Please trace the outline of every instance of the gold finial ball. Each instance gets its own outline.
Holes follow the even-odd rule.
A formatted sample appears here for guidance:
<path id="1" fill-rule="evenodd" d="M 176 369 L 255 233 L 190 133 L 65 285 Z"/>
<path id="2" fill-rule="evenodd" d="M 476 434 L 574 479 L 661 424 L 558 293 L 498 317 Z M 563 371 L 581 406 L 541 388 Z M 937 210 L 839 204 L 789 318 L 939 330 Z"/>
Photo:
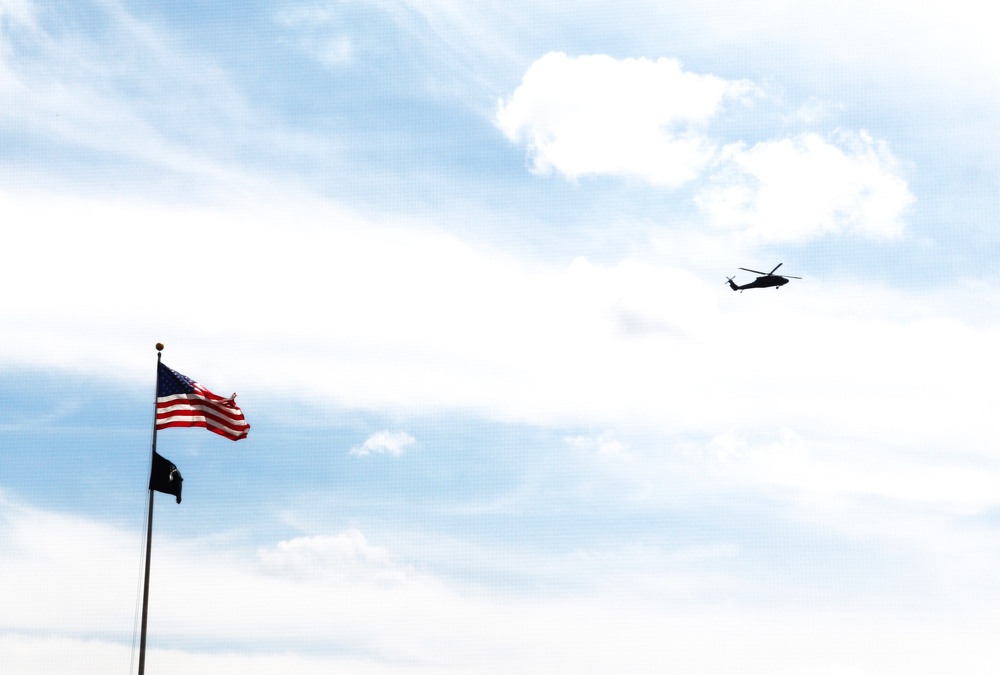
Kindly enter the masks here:
<path id="1" fill-rule="evenodd" d="M 162 343 L 158 342 L 155 346 L 157 351 L 161 351 L 164 349 L 164 345 Z"/>

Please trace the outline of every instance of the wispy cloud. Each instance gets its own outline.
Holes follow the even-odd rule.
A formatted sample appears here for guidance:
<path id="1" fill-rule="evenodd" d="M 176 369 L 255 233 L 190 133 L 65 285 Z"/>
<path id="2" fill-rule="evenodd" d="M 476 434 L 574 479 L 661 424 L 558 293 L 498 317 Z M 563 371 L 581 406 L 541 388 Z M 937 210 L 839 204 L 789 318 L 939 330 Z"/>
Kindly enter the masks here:
<path id="1" fill-rule="evenodd" d="M 354 63 L 355 43 L 347 32 L 341 17 L 345 8 L 330 4 L 312 4 L 295 6 L 278 11 L 276 18 L 277 23 L 290 34 L 299 50 L 329 68 L 340 68 Z"/>
<path id="2" fill-rule="evenodd" d="M 3 0 L 0 4 L 0 22 L 8 21 L 23 26 L 32 27 L 34 24 L 36 10 L 31 0 Z"/>
<path id="3" fill-rule="evenodd" d="M 262 174 L 278 174 L 286 163 L 314 162 L 318 156 L 331 156 L 331 144 L 278 123 L 270 112 L 250 103 L 250 96 L 228 70 L 219 67 L 210 54 L 193 48 L 164 22 L 145 21 L 118 2 L 100 2 L 90 8 L 100 36 L 82 29 L 57 11 L 32 11 L 31 5 L 15 3 L 10 20 L 0 21 L 0 39 L 18 58 L 2 58 L 0 87 L 15 104 L 0 107 L 0 124 L 17 132 L 17 143 L 35 151 L 5 157 L 34 181 L 51 182 L 59 175 L 44 164 L 54 156 L 87 163 L 84 181 L 99 190 L 127 179 L 134 181 L 131 192 L 179 190 L 188 198 L 255 192 L 263 181 Z M 343 58 L 332 46 L 327 58 Z M 258 160 L 261 156 L 270 157 L 268 169 Z"/>

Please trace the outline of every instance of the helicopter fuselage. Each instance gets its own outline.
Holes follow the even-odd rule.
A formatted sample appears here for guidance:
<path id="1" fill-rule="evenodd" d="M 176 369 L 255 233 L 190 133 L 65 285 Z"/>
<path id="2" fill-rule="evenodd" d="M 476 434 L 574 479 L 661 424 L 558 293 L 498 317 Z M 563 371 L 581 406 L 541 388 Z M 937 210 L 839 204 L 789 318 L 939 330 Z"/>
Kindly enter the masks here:
<path id="1" fill-rule="evenodd" d="M 790 279 L 777 275 L 758 276 L 753 282 L 742 285 L 737 285 L 731 280 L 728 282 L 733 291 L 757 288 L 766 288 L 773 287 L 777 288 L 788 283 Z"/>
<path id="2" fill-rule="evenodd" d="M 739 287 L 742 289 L 749 288 L 756 288 L 779 287 L 788 283 L 789 279 L 781 276 L 773 275 L 762 276 L 747 284 Z"/>

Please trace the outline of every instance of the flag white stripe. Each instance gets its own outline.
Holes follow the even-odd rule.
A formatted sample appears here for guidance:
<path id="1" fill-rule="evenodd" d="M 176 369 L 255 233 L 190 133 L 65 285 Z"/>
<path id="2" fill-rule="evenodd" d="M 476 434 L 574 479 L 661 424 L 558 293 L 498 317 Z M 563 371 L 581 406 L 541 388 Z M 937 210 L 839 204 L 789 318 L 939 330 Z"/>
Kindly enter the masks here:
<path id="1" fill-rule="evenodd" d="M 243 420 L 242 412 L 237 408 L 228 408 L 212 402 L 178 402 L 172 405 L 157 404 L 157 415 L 166 414 L 181 411 L 200 411 L 211 412 L 227 416 L 235 420 Z"/>

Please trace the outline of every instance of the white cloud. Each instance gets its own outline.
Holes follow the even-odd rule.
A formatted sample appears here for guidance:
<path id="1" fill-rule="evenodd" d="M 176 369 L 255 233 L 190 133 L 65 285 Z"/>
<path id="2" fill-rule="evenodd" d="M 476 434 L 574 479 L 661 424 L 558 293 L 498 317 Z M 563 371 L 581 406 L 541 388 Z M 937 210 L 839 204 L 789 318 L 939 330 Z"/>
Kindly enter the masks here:
<path id="1" fill-rule="evenodd" d="M 636 673 L 684 672 L 696 675 L 723 672 L 823 673 L 849 669 L 881 673 L 942 672 L 959 662 L 962 673 L 988 673 L 991 666 L 991 602 L 999 595 L 990 565 L 968 566 L 952 547 L 958 540 L 933 529 L 921 533 L 937 547 L 928 578 L 948 582 L 941 572 L 973 573 L 963 584 L 981 584 L 977 605 L 937 605 L 927 614 L 868 598 L 842 597 L 835 607 L 814 606 L 805 595 L 790 604 L 729 594 L 762 582 L 741 565 L 740 550 L 726 547 L 659 553 L 646 549 L 608 554 L 581 552 L 559 562 L 573 572 L 574 559 L 595 574 L 595 590 L 571 596 L 557 592 L 520 594 L 468 587 L 398 566 L 389 552 L 356 531 L 279 542 L 254 554 L 225 549 L 219 542 L 183 542 L 161 535 L 155 541 L 148 663 L 152 672 L 320 673 L 336 670 L 383 675 L 537 672 L 605 673 L 623 669 Z M 139 537 L 72 517 L 0 505 L 0 645 L 6 669 L 24 675 L 58 672 L 101 673 L 124 669 L 129 661 Z M 773 581 L 785 594 L 795 581 L 775 572 Z M 644 556 L 641 575 L 626 574 L 635 555 Z M 980 549 L 981 559 L 995 559 L 996 541 Z M 864 578 L 870 571 L 851 567 L 842 573 Z M 351 575 L 325 574 L 346 567 Z M 387 570 L 399 573 L 386 583 Z"/>
<path id="2" fill-rule="evenodd" d="M 613 456 L 624 456 L 627 452 L 627 448 L 623 443 L 615 439 L 613 435 L 609 433 L 604 433 L 596 436 L 570 436 L 565 439 L 568 445 L 578 450 L 592 452 L 602 455 Z"/>
<path id="3" fill-rule="evenodd" d="M 406 432 L 392 432 L 387 430 L 378 432 L 369 437 L 363 444 L 351 448 L 350 454 L 360 456 L 366 456 L 374 454 L 388 454 L 394 456 L 400 456 L 407 447 L 415 444 L 415 439 Z"/>
<path id="4" fill-rule="evenodd" d="M 533 63 L 524 75 L 523 80 L 508 100 L 499 102 L 496 122 L 510 140 L 527 145 L 535 170 L 544 173 L 555 170 L 572 179 L 587 175 L 608 174 L 635 176 L 659 185 L 676 186 L 695 178 L 712 159 L 716 151 L 711 140 L 704 133 L 704 127 L 727 100 L 749 96 L 757 90 L 750 83 L 685 72 L 676 60 L 663 58 L 653 61 L 644 58 L 617 60 L 604 54 L 572 58 L 561 53 L 549 53 Z"/>
<path id="5" fill-rule="evenodd" d="M 815 133 L 762 141 L 749 148 L 742 142 L 720 147 L 710 134 L 710 126 L 726 101 L 759 95 L 760 89 L 750 83 L 685 72 L 676 60 L 616 59 L 603 55 L 572 57 L 552 52 L 534 62 L 509 100 L 499 102 L 496 122 L 510 140 L 526 144 L 536 172 L 558 171 L 570 178 L 601 174 L 637 177 L 670 188 L 695 179 L 709 179 L 711 184 L 699 189 L 695 200 L 715 227 L 742 232 L 752 241 L 800 241 L 830 233 L 853 233 L 873 237 L 893 237 L 903 232 L 905 214 L 914 199 L 887 144 L 864 132 L 837 131 L 828 141 Z M 823 112 L 814 98 L 797 111 L 798 117 L 813 120 Z"/>
<path id="6" fill-rule="evenodd" d="M 824 234 L 848 232 L 873 237 L 893 237 L 903 233 L 905 213 L 914 200 L 904 179 L 899 176 L 897 162 L 885 145 L 864 132 L 857 134 L 843 132 L 831 142 L 811 132 L 794 138 L 761 142 L 748 149 L 742 143 L 727 147 L 720 158 L 721 171 L 715 178 L 715 185 L 702 190 L 695 199 L 717 227 L 741 231 L 751 238 L 768 241 L 799 241 Z"/>
<path id="7" fill-rule="evenodd" d="M 45 634 L 54 632 L 66 635 L 97 637 L 97 626 L 118 626 L 123 633 L 131 626 L 135 592 L 137 553 L 140 549 L 139 529 L 133 536 L 109 526 L 81 518 L 28 508 L 0 494 L 0 591 L 5 599 L 0 605 L 0 633 L 13 627 L 26 633 Z"/>
<path id="8" fill-rule="evenodd" d="M 258 550 L 260 569 L 268 575 L 300 580 L 345 583 L 405 583 L 413 577 L 412 569 L 393 563 L 386 549 L 371 545 L 360 530 L 352 529 L 336 535 L 303 537 L 280 542 L 275 546 Z"/>
<path id="9" fill-rule="evenodd" d="M 0 285 L 20 291 L 0 296 L 6 330 L 0 332 L 2 362 L 89 372 L 147 382 L 153 341 L 166 342 L 165 362 L 204 381 L 237 391 L 246 412 L 275 395 L 301 397 L 335 407 L 389 411 L 469 411 L 489 419 L 624 429 L 633 424 L 677 434 L 780 427 L 790 415 L 811 432 L 834 434 L 848 416 L 856 433 L 981 447 L 990 435 L 989 382 L 1000 377 L 993 353 L 999 330 L 977 308 L 998 302 L 990 288 L 961 287 L 943 297 L 824 282 L 786 259 L 788 271 L 807 278 L 780 290 L 734 294 L 724 287 L 725 269 L 714 278 L 632 257 L 604 265 L 584 259 L 549 265 L 520 261 L 419 224 L 374 222 L 316 200 L 223 208 L 180 209 L 158 204 L 101 203 L 44 194 L 0 195 L 0 223 L 33 225 L 4 227 L 6 257 L 0 272 Z M 194 302 L 162 302 L 156 275 L 177 279 L 204 279 L 213 293 Z M 357 446 L 359 452 L 406 450 L 406 437 L 388 435 Z M 172 236 L 179 222 L 198 239 Z M 150 271 L 150 251 L 162 269 Z"/>
<path id="10" fill-rule="evenodd" d="M 925 448 L 912 444 L 897 446 L 885 442 L 876 448 L 871 440 L 862 438 L 810 438 L 786 428 L 774 438 L 752 440 L 731 434 L 724 434 L 713 439 L 706 447 L 710 470 L 717 474 L 744 484 L 758 486 L 770 485 L 797 491 L 805 500 L 876 497 L 912 508 L 929 509 L 936 513 L 963 515 L 981 513 L 1000 506 L 1000 464 L 987 454 L 972 454 L 957 448 L 949 452 L 928 453 Z"/>

